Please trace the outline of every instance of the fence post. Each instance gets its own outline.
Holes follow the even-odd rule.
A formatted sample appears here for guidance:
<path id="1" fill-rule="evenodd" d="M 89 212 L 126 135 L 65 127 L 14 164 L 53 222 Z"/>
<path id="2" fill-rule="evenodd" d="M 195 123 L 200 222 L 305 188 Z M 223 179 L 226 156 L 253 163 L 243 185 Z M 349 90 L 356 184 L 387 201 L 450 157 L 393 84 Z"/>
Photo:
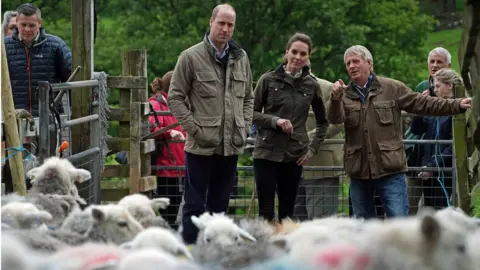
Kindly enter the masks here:
<path id="1" fill-rule="evenodd" d="M 92 101 L 91 105 L 92 111 L 92 115 L 98 115 L 99 119 L 90 122 L 90 127 L 93 136 L 90 137 L 91 141 L 91 147 L 97 147 L 101 150 L 94 155 L 92 168 L 93 176 L 91 180 L 93 184 L 89 186 L 89 195 L 93 197 L 96 204 L 101 204 L 101 184 L 100 186 L 102 170 L 101 169 L 101 162 L 105 162 L 102 159 L 102 152 L 103 150 L 101 145 L 100 138 L 102 135 L 101 131 L 100 108 L 106 104 L 100 104 L 99 91 L 99 86 L 97 86 L 92 88 Z"/>
<path id="2" fill-rule="evenodd" d="M 128 158 L 129 162 L 129 176 L 130 194 L 136 193 L 140 191 L 146 191 L 152 187 L 151 183 L 156 182 L 156 177 L 151 175 L 151 160 L 150 153 L 142 153 L 141 144 L 142 137 L 149 133 L 148 116 L 144 113 L 147 108 L 142 107 L 148 101 L 148 83 L 146 79 L 145 85 L 140 88 L 132 88 L 130 91 L 130 149 Z M 122 52 L 122 75 L 127 76 L 142 76 L 147 77 L 147 50 L 128 50 Z"/>
<path id="3" fill-rule="evenodd" d="M 466 132 L 467 124 L 465 114 L 458 114 L 453 117 L 453 141 L 455 173 L 452 175 L 454 184 L 456 188 L 457 198 L 457 206 L 461 208 L 466 213 L 470 213 L 470 191 L 469 180 L 468 165 L 466 140 L 467 140 Z M 455 97 L 460 98 L 465 97 L 465 87 L 455 87 Z M 453 195 L 454 199 L 455 195 Z"/>
<path id="4" fill-rule="evenodd" d="M 81 66 L 82 68 L 74 80 L 91 80 L 93 73 L 93 67 L 94 63 L 93 58 L 94 53 L 93 38 L 93 20 L 94 0 L 86 0 L 80 1 L 72 0 L 72 62 L 72 67 Z M 71 119 L 83 117 L 89 115 L 91 100 L 90 101 L 91 88 L 82 88 L 71 92 Z M 72 127 L 71 137 L 75 139 L 75 143 L 72 143 L 72 155 L 88 149 L 90 142 L 90 136 L 96 134 L 90 132 L 90 128 L 88 124 L 83 124 Z"/>
<path id="5" fill-rule="evenodd" d="M 38 157 L 41 164 L 45 159 L 51 156 L 50 149 L 50 131 L 49 127 L 50 123 L 49 102 L 50 98 L 49 95 L 50 90 L 50 86 L 49 82 L 45 81 L 40 81 L 38 86 L 39 102 L 39 131 L 40 137 L 39 135 Z"/>
<path id="6" fill-rule="evenodd" d="M 18 129 L 13 99 L 8 67 L 5 46 L 3 41 L 1 47 L 2 67 L 1 77 L 2 85 L 1 93 L 2 105 L 2 116 L 4 119 L 5 136 L 9 146 L 15 147 L 24 144 L 20 140 L 18 132 Z M 13 190 L 21 195 L 25 195 L 26 193 L 25 173 L 23 165 L 23 157 L 22 152 L 17 152 L 8 162 L 10 167 L 12 180 Z M 13 154 L 14 152 L 8 150 L 9 154 Z"/>

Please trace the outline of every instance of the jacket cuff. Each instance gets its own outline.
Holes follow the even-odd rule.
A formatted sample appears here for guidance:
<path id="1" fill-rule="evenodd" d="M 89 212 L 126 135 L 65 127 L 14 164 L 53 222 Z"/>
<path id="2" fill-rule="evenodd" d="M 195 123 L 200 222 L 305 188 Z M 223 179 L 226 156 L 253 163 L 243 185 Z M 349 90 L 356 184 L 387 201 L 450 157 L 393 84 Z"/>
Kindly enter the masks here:
<path id="1" fill-rule="evenodd" d="M 274 130 L 275 129 L 277 128 L 277 124 L 276 123 L 278 119 L 281 119 L 278 117 L 272 117 L 271 124 L 271 126 Z"/>

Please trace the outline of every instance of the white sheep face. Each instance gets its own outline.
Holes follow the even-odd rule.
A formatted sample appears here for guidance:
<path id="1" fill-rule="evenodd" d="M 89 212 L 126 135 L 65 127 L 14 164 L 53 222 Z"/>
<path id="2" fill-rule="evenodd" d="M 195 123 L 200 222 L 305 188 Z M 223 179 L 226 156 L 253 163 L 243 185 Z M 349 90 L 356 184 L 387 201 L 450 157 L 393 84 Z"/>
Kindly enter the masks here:
<path id="1" fill-rule="evenodd" d="M 32 169 L 27 172 L 27 177 L 32 178 L 32 190 L 42 193 L 47 194 L 71 195 L 77 199 L 80 203 L 85 204 L 87 203 L 79 196 L 75 183 L 81 183 L 91 178 L 91 175 L 89 171 L 75 168 L 67 159 L 63 159 L 56 157 L 50 157 L 40 166 Z"/>
<path id="2" fill-rule="evenodd" d="M 5 222 L 14 228 L 25 229 L 34 229 L 47 230 L 45 223 L 49 221 L 53 218 L 51 214 L 47 211 L 39 210 L 34 204 L 27 202 L 11 202 L 1 208 L 1 214 L 2 222 Z"/>
<path id="3" fill-rule="evenodd" d="M 91 207 L 91 215 L 94 221 L 89 235 L 92 236 L 92 235 L 104 238 L 114 243 L 119 244 L 132 240 L 137 234 L 143 230 L 143 228 L 139 222 L 134 219 L 128 211 L 124 207 L 116 205 L 104 205 L 100 206 Z"/>
<path id="4" fill-rule="evenodd" d="M 247 232 L 239 227 L 229 218 L 221 214 L 217 214 L 207 218 L 206 219 L 204 215 L 199 218 L 192 216 L 192 222 L 203 232 L 200 235 L 201 239 L 199 239 L 200 244 L 214 244 L 219 245 L 224 247 L 234 245 L 240 245 L 244 244 L 246 240 L 256 242 L 256 239 Z"/>

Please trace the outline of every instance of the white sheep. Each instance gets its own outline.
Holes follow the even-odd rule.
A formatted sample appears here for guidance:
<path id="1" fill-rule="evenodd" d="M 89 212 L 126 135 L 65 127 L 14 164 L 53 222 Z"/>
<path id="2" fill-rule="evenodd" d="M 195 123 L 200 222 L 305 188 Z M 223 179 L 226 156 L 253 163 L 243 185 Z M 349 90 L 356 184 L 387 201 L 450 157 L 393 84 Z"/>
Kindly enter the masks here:
<path id="1" fill-rule="evenodd" d="M 249 233 L 252 237 L 256 239 L 257 242 L 267 242 L 275 233 L 275 229 L 269 222 L 262 218 L 257 218 L 255 219 L 242 219 L 238 222 L 239 224 L 238 226 L 242 229 Z"/>
<path id="2" fill-rule="evenodd" d="M 453 207 L 448 207 L 443 209 L 442 209 L 435 212 L 435 217 L 439 219 L 443 222 L 453 222 L 453 223 L 463 227 L 467 230 L 474 231 L 480 228 L 480 221 L 465 214 L 465 213 L 461 208 Z"/>
<path id="3" fill-rule="evenodd" d="M 189 263 L 185 261 L 182 261 L 170 254 L 161 250 L 151 248 L 153 249 L 143 249 L 129 254 L 123 258 L 121 260 L 116 270 L 129 270 L 133 269 L 152 270 L 160 269 L 167 270 L 194 270 L 199 268 L 193 264 Z"/>
<path id="4" fill-rule="evenodd" d="M 467 239 L 467 243 L 466 246 L 467 252 L 472 264 L 471 267 L 472 270 L 479 270 L 480 268 L 480 230 L 476 230 L 475 232 L 471 233 Z"/>
<path id="5" fill-rule="evenodd" d="M 34 168 L 27 172 L 27 176 L 31 179 L 32 186 L 31 190 L 39 193 L 65 195 L 71 195 L 77 199 L 82 205 L 87 203 L 79 196 L 77 186 L 76 188 L 75 183 L 81 183 L 90 179 L 91 175 L 89 171 L 75 168 L 68 160 L 56 157 L 51 157 L 46 159 L 41 166 Z"/>
<path id="6" fill-rule="evenodd" d="M 256 243 L 256 239 L 247 232 L 236 225 L 233 220 L 226 216 L 223 213 L 210 215 L 209 213 L 204 213 L 199 217 L 193 216 L 191 217 L 192 221 L 200 231 L 197 240 L 197 244 L 199 245 L 216 243 L 223 247 L 231 245 L 239 245 L 244 244 L 245 239 Z"/>
<path id="7" fill-rule="evenodd" d="M 137 234 L 143 230 L 143 228 L 124 207 L 112 204 L 108 205 L 97 206 L 91 209 L 91 216 L 94 222 L 91 227 L 86 233 L 89 238 L 94 241 L 121 244 L 127 241 L 131 241 Z"/>
<path id="8" fill-rule="evenodd" d="M 48 230 L 47 225 L 46 227 L 45 222 L 52 220 L 52 215 L 48 212 L 39 210 L 36 206 L 31 203 L 27 202 L 13 202 L 6 205 L 1 208 L 1 214 L 2 222 L 9 224 L 11 228 L 24 229 L 33 229 Z"/>
<path id="9" fill-rule="evenodd" d="M 62 230 L 50 230 L 46 232 L 40 232 L 32 230 L 8 230 L 7 232 L 18 237 L 34 249 L 40 250 L 48 252 L 55 251 L 64 248 L 69 245 L 80 245 L 90 241 L 95 242 L 111 243 L 119 245 L 125 242 L 132 240 L 143 228 L 130 214 L 125 208 L 115 205 L 100 205 L 92 208 L 88 218 L 92 220 L 91 225 L 87 231 L 83 234 L 79 234 L 74 232 Z"/>
<path id="10" fill-rule="evenodd" d="M 188 250 L 186 246 L 180 238 L 167 229 L 161 228 L 151 227 L 153 228 L 148 228 L 138 234 L 132 241 L 122 244 L 122 247 L 134 250 L 137 250 L 147 248 L 158 248 L 162 250 L 175 256 L 184 256 L 193 261 L 193 258 L 191 254 Z"/>
<path id="11" fill-rule="evenodd" d="M 69 195 L 47 194 L 40 193 L 36 192 L 28 192 L 26 196 L 21 196 L 16 193 L 12 193 L 7 195 L 2 195 L 2 206 L 5 206 L 13 202 L 26 202 L 31 203 L 41 211 L 46 211 L 52 215 L 52 219 L 45 223 L 49 227 L 55 228 L 59 227 L 70 212 L 79 207 L 77 200 L 73 196 Z"/>
<path id="12" fill-rule="evenodd" d="M 57 252 L 47 257 L 46 260 L 52 265 L 52 269 L 73 270 L 96 269 L 100 269 L 105 270 L 109 269 L 114 270 L 121 259 L 128 255 L 128 251 L 124 250 L 117 246 L 109 244 L 97 243 L 85 243 L 85 244 L 73 247 L 68 247 Z"/>
<path id="13" fill-rule="evenodd" d="M 117 204 L 124 207 L 145 227 L 155 226 L 159 226 L 169 228 L 168 223 L 160 216 L 156 216 L 155 212 L 159 209 L 166 209 L 170 203 L 170 199 L 165 197 L 152 199 L 148 198 L 146 195 L 140 194 L 134 194 L 123 197 Z"/>
<path id="14" fill-rule="evenodd" d="M 454 225 L 450 222 L 443 222 L 430 213 L 426 212 L 420 214 L 416 217 L 409 217 L 390 219 L 385 221 L 382 226 L 375 225 L 370 227 L 368 222 L 365 223 L 365 228 L 362 234 L 363 239 L 360 243 L 362 249 L 372 256 L 372 261 L 367 269 L 436 269 L 440 270 L 455 269 L 469 269 L 470 265 L 470 259 L 467 254 L 466 247 L 466 241 L 467 233 L 462 226 Z"/>
<path id="15" fill-rule="evenodd" d="M 202 265 L 207 269 L 215 269 L 215 267 L 221 267 L 221 269 L 242 269 L 253 264 L 259 263 L 283 257 L 287 254 L 285 251 L 264 241 L 263 242 L 253 243 L 248 243 L 239 246 L 233 245 L 223 246 L 217 243 L 202 245 L 193 245 L 191 249 L 192 254 L 196 262 Z"/>
<path id="16" fill-rule="evenodd" d="M 47 267 L 49 264 L 42 258 L 41 254 L 37 254 L 27 247 L 23 242 L 13 235 L 7 234 L 2 233 L 1 250 L 1 269 L 20 270 L 32 270 L 51 269 Z"/>

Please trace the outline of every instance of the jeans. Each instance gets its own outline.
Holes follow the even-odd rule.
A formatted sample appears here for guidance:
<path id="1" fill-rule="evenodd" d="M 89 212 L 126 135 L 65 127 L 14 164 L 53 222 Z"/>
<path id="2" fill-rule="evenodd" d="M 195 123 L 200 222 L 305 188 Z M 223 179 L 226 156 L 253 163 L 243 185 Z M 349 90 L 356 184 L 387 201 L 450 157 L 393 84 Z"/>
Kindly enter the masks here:
<path id="1" fill-rule="evenodd" d="M 404 172 L 399 174 L 389 175 L 379 179 L 351 179 L 350 187 L 353 210 L 355 216 L 367 219 L 376 217 L 376 211 L 374 201 L 374 192 L 376 191 L 380 198 L 384 210 L 385 210 L 387 217 L 407 216 L 409 211 L 409 204 L 407 192 L 406 176 Z"/>

